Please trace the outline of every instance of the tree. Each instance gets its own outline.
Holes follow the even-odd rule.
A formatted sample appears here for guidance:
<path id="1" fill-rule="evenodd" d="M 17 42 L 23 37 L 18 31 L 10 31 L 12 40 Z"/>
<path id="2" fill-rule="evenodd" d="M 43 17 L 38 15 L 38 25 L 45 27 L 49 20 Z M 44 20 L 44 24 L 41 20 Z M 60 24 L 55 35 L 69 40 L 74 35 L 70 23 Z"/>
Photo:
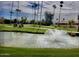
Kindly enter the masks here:
<path id="1" fill-rule="evenodd" d="M 5 25 L 6 24 L 10 24 L 11 20 L 5 19 L 4 20 Z"/>
<path id="2" fill-rule="evenodd" d="M 69 20 L 68 23 L 70 28 L 74 27 L 73 24 L 74 26 L 75 22 L 74 20 Z"/>
<path id="3" fill-rule="evenodd" d="M 65 2 L 61 1 L 60 2 L 60 6 L 59 17 L 59 23 L 60 23 L 60 19 L 61 13 L 61 8 L 63 7 L 63 3 Z M 59 24 L 59 25 L 60 25 L 60 24 Z"/>
<path id="4" fill-rule="evenodd" d="M 27 17 L 21 17 L 20 25 L 19 26 L 20 28 L 25 26 L 22 24 L 25 24 L 27 19 Z"/>
<path id="5" fill-rule="evenodd" d="M 37 12 L 37 23 L 38 25 L 39 13 L 39 5 L 40 7 L 39 2 L 38 0 Z"/>
<path id="6" fill-rule="evenodd" d="M 51 14 L 51 13 L 46 11 L 45 14 L 46 25 L 51 25 L 52 24 L 53 14 Z"/>
<path id="7" fill-rule="evenodd" d="M 78 30 L 76 31 L 79 31 L 79 14 L 78 17 Z"/>
<path id="8" fill-rule="evenodd" d="M 58 25 L 58 21 L 59 19 L 57 17 L 56 21 L 56 25 Z"/>
<path id="9" fill-rule="evenodd" d="M 15 10 L 16 12 L 16 16 L 17 14 L 16 19 L 17 21 L 19 16 L 19 14 L 21 11 L 19 8 L 19 1 L 17 2 L 18 6 L 17 4 L 17 9 Z M 18 23 L 17 24 L 20 22 L 18 20 Z M 20 27 L 20 26 L 19 25 L 19 27 Z"/>
<path id="10" fill-rule="evenodd" d="M 38 5 L 34 0 L 34 3 L 32 3 L 32 8 L 34 11 L 34 15 L 33 13 L 34 17 L 34 21 L 36 18 L 36 10 L 38 6 Z"/>
<path id="11" fill-rule="evenodd" d="M 21 23 L 25 24 L 27 19 L 27 17 L 21 17 Z"/>
<path id="12" fill-rule="evenodd" d="M 54 8 L 53 12 L 54 16 L 55 14 L 56 5 L 51 6 Z"/>
<path id="13" fill-rule="evenodd" d="M 56 9 L 56 5 L 53 5 L 53 8 Z M 55 10 L 54 9 L 54 11 L 55 11 Z"/>
<path id="14" fill-rule="evenodd" d="M 12 15 L 14 12 L 13 13 L 13 8 L 14 2 L 12 1 L 11 5 L 10 16 L 10 20 L 12 20 Z M 10 23 L 11 25 L 11 22 Z"/>
<path id="15" fill-rule="evenodd" d="M 35 20 L 31 20 L 30 23 L 33 24 L 35 23 Z"/>
<path id="16" fill-rule="evenodd" d="M 44 25 L 45 25 L 45 21 L 46 20 L 42 19 L 41 24 Z"/>
<path id="17" fill-rule="evenodd" d="M 41 5 L 40 12 L 40 22 L 42 19 L 42 15 L 43 5 L 43 1 L 41 1 Z M 41 23 L 41 21 L 39 26 L 40 28 Z"/>
<path id="18" fill-rule="evenodd" d="M 14 23 L 13 21 L 14 24 L 14 27 L 17 27 L 17 19 L 14 19 Z"/>
<path id="19" fill-rule="evenodd" d="M 54 14 L 53 18 L 54 20 L 55 13 L 56 5 L 54 5 L 52 6 L 54 10 L 53 11 L 53 16 Z"/>

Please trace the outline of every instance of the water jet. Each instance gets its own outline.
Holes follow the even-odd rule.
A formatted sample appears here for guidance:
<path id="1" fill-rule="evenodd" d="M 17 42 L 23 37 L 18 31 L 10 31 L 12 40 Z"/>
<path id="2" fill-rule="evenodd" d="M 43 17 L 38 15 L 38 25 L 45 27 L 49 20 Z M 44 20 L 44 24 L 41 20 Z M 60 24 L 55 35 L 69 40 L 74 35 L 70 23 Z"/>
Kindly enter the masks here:
<path id="1" fill-rule="evenodd" d="M 52 29 L 48 29 L 45 33 L 46 34 L 37 34 L 23 33 L 22 34 L 18 32 L 19 33 L 11 32 L 0 32 L 0 36 L 1 35 L 4 37 L 0 37 L 0 43 L 2 46 L 11 47 L 15 47 L 28 48 L 79 48 L 79 37 L 71 37 L 71 36 L 67 34 L 68 33 L 62 30 L 53 29 L 52 31 Z"/>

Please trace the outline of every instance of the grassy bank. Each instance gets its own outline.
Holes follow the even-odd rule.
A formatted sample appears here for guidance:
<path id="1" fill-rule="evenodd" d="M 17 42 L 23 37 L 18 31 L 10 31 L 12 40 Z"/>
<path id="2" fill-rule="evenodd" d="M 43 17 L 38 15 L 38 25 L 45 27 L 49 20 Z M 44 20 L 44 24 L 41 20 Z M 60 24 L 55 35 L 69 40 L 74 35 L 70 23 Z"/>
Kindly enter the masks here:
<path id="1" fill-rule="evenodd" d="M 70 32 L 77 32 L 76 28 L 67 28 L 63 26 L 57 27 L 59 26 L 51 26 L 53 25 L 49 26 L 45 26 L 41 25 L 40 29 L 39 26 L 40 25 L 30 24 L 25 24 L 23 28 L 16 27 L 12 27 L 14 26 L 10 24 L 0 24 L 0 31 L 4 31 L 13 32 L 23 32 L 30 33 L 41 34 L 46 33 L 44 32 L 48 29 L 55 29 L 64 30 Z"/>
<path id="2" fill-rule="evenodd" d="M 54 57 L 59 57 L 57 56 L 62 57 L 78 57 L 79 55 L 79 48 L 67 49 L 62 49 L 48 48 L 16 48 L 4 47 L 0 47 L 0 56 L 16 56 L 14 57 L 18 56 L 21 57 L 21 56 L 25 56 L 30 57 L 28 56 L 32 57 L 36 56 L 34 57 L 41 57 L 39 56 L 44 57 L 44 56 L 47 57 L 51 57 L 49 56 Z"/>
<path id="3" fill-rule="evenodd" d="M 4 31 L 13 32 L 20 32 L 33 33 L 37 33 L 41 34 L 45 32 L 46 30 L 47 29 L 43 29 L 36 27 L 38 28 L 31 26 L 33 25 L 30 25 L 26 26 L 26 24 L 23 28 L 15 27 L 11 26 L 13 25 L 4 24 L 0 24 L 0 31 Z"/>
<path id="4" fill-rule="evenodd" d="M 33 57 L 31 56 L 35 57 L 33 56 L 37 57 L 40 56 L 38 57 L 42 56 L 41 57 L 47 56 L 45 57 L 51 57 L 49 56 L 53 57 L 51 56 L 55 57 L 59 57 L 57 56 L 62 57 L 67 57 L 65 56 L 70 57 L 77 57 L 75 56 L 79 57 L 79 48 L 69 49 L 62 49 L 48 48 L 18 48 L 4 47 L 0 47 L 0 56 L 20 56 L 18 57 L 23 56 L 29 56 Z M 31 26 L 33 25 L 24 25 L 24 27 L 23 28 L 13 27 L 12 25 L 6 24 L 0 24 L 0 31 L 13 31 L 17 32 L 15 31 L 20 32 L 25 32 L 38 33 L 44 33 L 47 29 L 51 28 L 52 29 L 56 28 L 57 29 L 61 29 L 59 30 L 63 29 L 61 30 L 72 31 L 76 31 L 76 29 L 72 28 L 74 29 L 70 29 L 68 30 L 67 28 L 61 27 L 47 26 L 41 26 L 41 27 L 40 29 L 37 25 Z"/>

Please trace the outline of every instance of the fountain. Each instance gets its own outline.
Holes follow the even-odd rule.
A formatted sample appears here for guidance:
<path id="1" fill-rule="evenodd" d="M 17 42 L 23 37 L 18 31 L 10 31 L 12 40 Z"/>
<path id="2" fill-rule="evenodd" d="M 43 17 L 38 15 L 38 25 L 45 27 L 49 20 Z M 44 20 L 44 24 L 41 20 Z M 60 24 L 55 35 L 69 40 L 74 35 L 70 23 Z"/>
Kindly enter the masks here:
<path id="1" fill-rule="evenodd" d="M 53 29 L 48 29 L 43 36 L 43 34 L 35 34 L 23 33 L 9 32 L 0 32 L 0 44 L 3 46 L 12 47 L 16 47 L 29 48 L 79 48 L 79 37 L 72 37 L 67 34 L 68 33 L 62 30 L 57 30 L 55 29 L 51 30 Z"/>

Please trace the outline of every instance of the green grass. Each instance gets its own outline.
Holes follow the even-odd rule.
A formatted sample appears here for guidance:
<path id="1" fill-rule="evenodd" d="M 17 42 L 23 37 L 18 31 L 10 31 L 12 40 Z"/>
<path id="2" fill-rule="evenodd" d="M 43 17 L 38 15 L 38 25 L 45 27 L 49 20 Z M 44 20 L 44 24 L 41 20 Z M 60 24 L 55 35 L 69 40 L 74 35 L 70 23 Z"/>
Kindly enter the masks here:
<path id="1" fill-rule="evenodd" d="M 16 57 L 17 56 L 22 57 L 20 56 L 24 57 L 22 56 L 31 57 L 79 57 L 79 48 L 67 49 L 63 49 L 49 48 L 18 48 L 4 47 L 0 47 L 0 56 L 15 56 Z"/>
<path id="2" fill-rule="evenodd" d="M 48 57 L 52 56 L 56 57 L 60 56 L 58 57 L 65 57 L 65 56 L 69 57 L 67 56 L 72 57 L 79 56 L 79 48 L 69 49 L 62 49 L 48 48 L 18 48 L 4 47 L 0 47 L 0 56 L 32 56 L 30 57 L 34 56 L 32 57 L 36 56 L 39 57 L 37 56 L 41 57 L 39 56 L 44 57 L 44 56 Z M 59 27 L 49 26 L 41 26 L 41 28 L 38 27 L 38 25 L 34 25 L 34 26 L 30 24 L 24 25 L 24 27 L 23 28 L 13 27 L 13 25 L 7 24 L 0 24 L 0 32 L 1 30 L 14 31 L 18 31 L 31 32 L 35 33 L 40 32 L 38 33 L 43 33 L 48 29 L 51 28 L 52 29 L 56 28 L 57 29 L 68 31 L 76 31 L 76 29 L 74 28 L 64 28 L 63 26 Z M 46 28 L 46 29 L 42 29 L 42 28 Z M 38 31 L 38 29 L 39 29 L 39 30 Z"/>
<path id="3" fill-rule="evenodd" d="M 12 25 L 4 24 L 0 24 L 0 31 L 14 31 L 18 32 L 18 31 L 22 32 L 26 32 L 37 33 L 43 33 L 47 30 L 46 29 L 42 29 L 37 27 L 38 28 L 32 27 L 32 24 L 31 26 L 29 25 L 30 26 L 26 25 L 22 28 L 14 27 Z"/>
<path id="4" fill-rule="evenodd" d="M 55 29 L 64 30 L 70 32 L 68 31 L 73 32 L 71 31 L 76 32 L 77 32 L 77 29 L 75 28 L 68 28 L 63 26 L 57 27 L 59 26 L 51 26 L 53 25 L 49 26 L 45 26 L 41 25 L 40 29 L 39 26 L 40 25 L 32 24 L 25 24 L 23 28 L 13 27 L 13 25 L 7 24 L 0 24 L 0 31 L 11 31 L 18 32 L 22 32 L 35 33 L 46 33 L 44 32 L 48 29 Z"/>

